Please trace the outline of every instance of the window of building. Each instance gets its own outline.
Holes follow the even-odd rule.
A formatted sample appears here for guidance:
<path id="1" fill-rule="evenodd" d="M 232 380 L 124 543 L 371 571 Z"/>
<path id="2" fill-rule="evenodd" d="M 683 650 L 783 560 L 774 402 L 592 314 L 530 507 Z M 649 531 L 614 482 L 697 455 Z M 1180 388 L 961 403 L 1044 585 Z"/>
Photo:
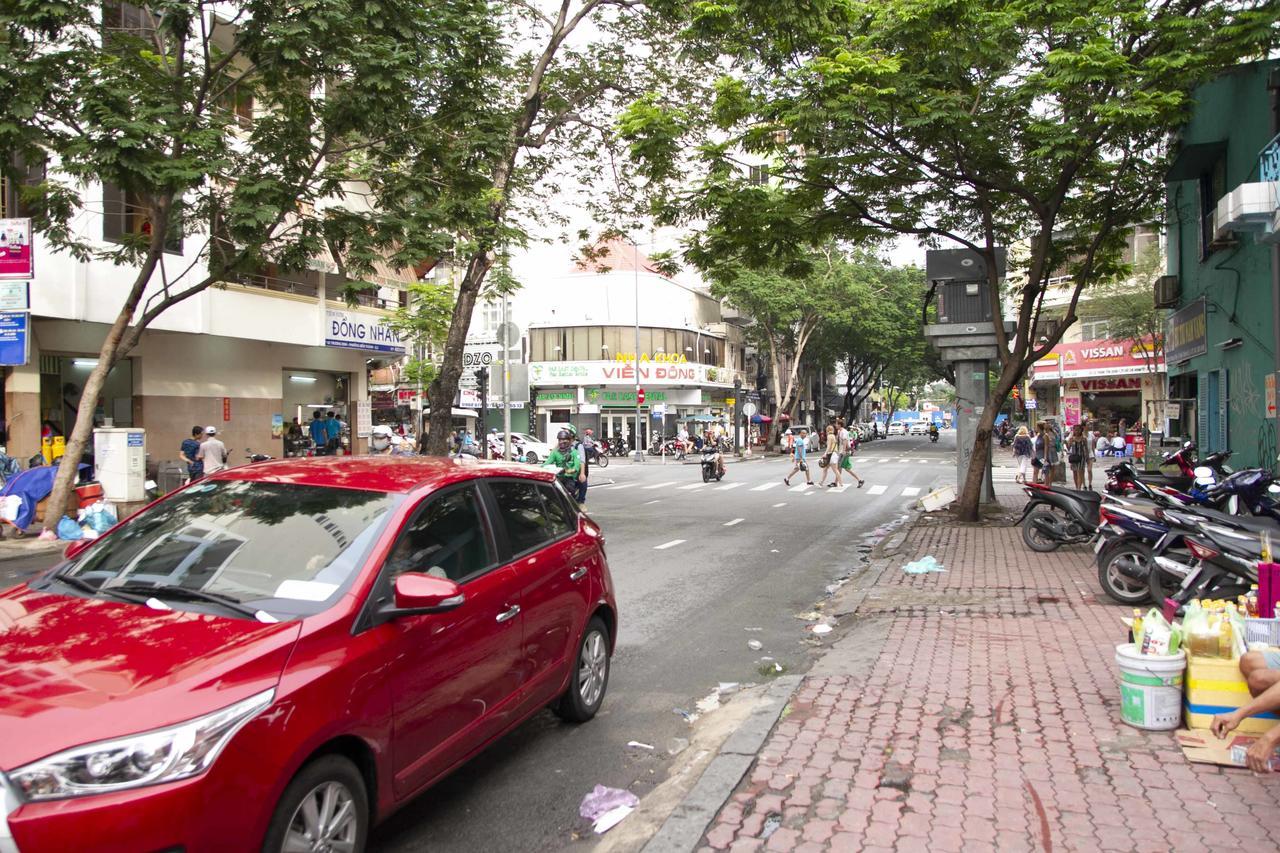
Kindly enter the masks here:
<path id="1" fill-rule="evenodd" d="M 112 242 L 123 242 L 127 235 L 149 237 L 152 231 L 151 203 L 140 194 L 124 190 L 110 183 L 103 183 L 103 239 Z M 168 236 L 163 247 L 165 252 L 178 254 L 182 253 L 181 223 L 171 221 Z"/>
<path id="2" fill-rule="evenodd" d="M 1104 319 L 1095 318 L 1093 319 L 1082 319 L 1080 323 L 1082 340 L 1106 340 L 1109 336 L 1109 319 Z"/>
<path id="3" fill-rule="evenodd" d="M 153 38 L 157 28 L 157 21 L 155 15 L 144 7 L 119 0 L 108 0 L 103 3 L 102 26 L 104 37 L 120 34 L 140 38 Z"/>
<path id="4" fill-rule="evenodd" d="M 769 179 L 769 171 L 767 166 L 761 165 L 754 165 L 749 167 L 748 174 L 748 180 L 751 185 L 758 186 L 768 185 Z"/>
<path id="5" fill-rule="evenodd" d="M 496 301 L 487 301 L 482 304 L 481 311 L 481 331 L 488 333 L 495 333 L 501 323 L 502 307 L 502 302 Z"/>
<path id="6" fill-rule="evenodd" d="M 34 215 L 31 206 L 22 199 L 22 188 L 38 185 L 45 180 L 47 160 L 43 157 L 29 161 L 21 155 L 16 155 L 0 175 L 0 218 L 25 218 Z"/>
<path id="7" fill-rule="evenodd" d="M 1200 233 L 1200 259 L 1205 261 L 1211 253 L 1214 234 L 1214 218 L 1217 202 L 1226 192 L 1226 166 L 1225 159 L 1220 158 L 1207 170 L 1200 175 L 1197 185 L 1201 224 Z"/>
<path id="8" fill-rule="evenodd" d="M 252 127 L 254 115 L 254 98 L 251 88 L 245 83 L 233 83 L 226 88 L 218 100 L 219 108 L 231 114 L 239 128 L 248 129 Z"/>

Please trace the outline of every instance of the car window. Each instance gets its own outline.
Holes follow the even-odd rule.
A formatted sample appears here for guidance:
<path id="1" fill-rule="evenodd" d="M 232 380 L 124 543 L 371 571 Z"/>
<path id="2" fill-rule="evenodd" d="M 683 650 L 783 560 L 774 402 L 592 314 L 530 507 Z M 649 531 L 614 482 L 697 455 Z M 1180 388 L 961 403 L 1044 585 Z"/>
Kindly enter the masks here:
<path id="1" fill-rule="evenodd" d="M 574 531 L 576 527 L 574 515 L 569 509 L 562 494 L 551 484 L 539 484 L 538 489 L 543 498 L 553 535 L 557 537 Z"/>
<path id="2" fill-rule="evenodd" d="M 386 572 L 391 580 L 404 572 L 417 572 L 448 579 L 460 583 L 489 568 L 496 562 L 492 553 L 474 487 L 468 486 L 426 499 L 397 538 L 386 561 Z"/>
<path id="3" fill-rule="evenodd" d="M 189 606 L 185 599 L 164 597 L 163 589 L 214 594 L 261 610 L 281 620 L 321 612 L 345 590 L 364 563 L 390 512 L 403 498 L 379 492 L 328 487 L 213 479 L 192 486 L 158 503 L 71 560 L 62 571 L 100 588 L 125 585 L 155 588 L 157 597 L 176 609 Z"/>
<path id="4" fill-rule="evenodd" d="M 558 535 L 546 510 L 538 489 L 539 484 L 533 481 L 500 480 L 489 482 L 498 510 L 498 514 L 506 532 L 512 555 L 520 554 L 542 546 L 554 539 Z"/>

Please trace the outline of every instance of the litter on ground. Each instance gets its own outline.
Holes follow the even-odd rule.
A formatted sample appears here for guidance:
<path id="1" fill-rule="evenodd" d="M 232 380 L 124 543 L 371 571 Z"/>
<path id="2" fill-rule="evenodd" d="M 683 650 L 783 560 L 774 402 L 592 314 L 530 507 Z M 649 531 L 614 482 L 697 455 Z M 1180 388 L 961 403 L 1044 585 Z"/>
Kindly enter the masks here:
<path id="1" fill-rule="evenodd" d="M 593 790 L 584 797 L 579 810 L 580 816 L 593 822 L 593 828 L 598 835 L 606 832 L 627 816 L 639 803 L 639 798 L 631 792 L 623 789 L 610 788 L 602 785 L 596 785 Z"/>
<path id="2" fill-rule="evenodd" d="M 923 574 L 935 572 L 947 572 L 945 568 L 934 556 L 930 555 L 904 565 L 903 571 L 909 574 Z"/>

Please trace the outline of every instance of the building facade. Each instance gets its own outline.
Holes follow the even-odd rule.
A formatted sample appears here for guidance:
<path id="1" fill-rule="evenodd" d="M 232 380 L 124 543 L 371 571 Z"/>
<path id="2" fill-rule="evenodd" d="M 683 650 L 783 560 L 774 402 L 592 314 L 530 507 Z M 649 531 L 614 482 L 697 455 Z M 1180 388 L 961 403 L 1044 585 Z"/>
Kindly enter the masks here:
<path id="1" fill-rule="evenodd" d="M 1179 417 L 1175 427 L 1196 438 L 1202 451 L 1232 450 L 1232 466 L 1276 466 L 1275 381 L 1277 366 L 1276 290 L 1277 161 L 1277 90 L 1280 86 L 1280 62 L 1273 60 L 1241 65 L 1197 90 L 1194 116 L 1180 132 L 1175 158 L 1166 177 L 1168 236 L 1166 305 L 1173 310 L 1166 335 L 1170 401 Z"/>
<path id="2" fill-rule="evenodd" d="M 553 439 L 559 423 L 573 423 L 580 431 L 590 427 L 596 435 L 634 440 L 638 407 L 641 446 L 647 447 L 653 435 L 673 435 L 683 426 L 691 431 L 717 422 L 731 427 L 734 380 L 746 381 L 744 344 L 740 326 L 723 315 L 719 301 L 704 290 L 664 276 L 646 256 L 628 243 L 607 243 L 590 263 L 573 262 L 566 247 L 521 258 L 511 269 L 523 286 L 509 298 L 508 317 L 522 332 L 520 354 L 527 367 L 530 399 L 513 412 L 513 430 L 524 428 L 543 440 Z M 501 302 L 478 305 L 468 344 L 476 355 L 497 347 L 496 333 L 501 320 Z M 488 428 L 500 427 L 502 416 L 498 382 L 490 379 Z M 645 397 L 637 407 L 637 384 Z"/>

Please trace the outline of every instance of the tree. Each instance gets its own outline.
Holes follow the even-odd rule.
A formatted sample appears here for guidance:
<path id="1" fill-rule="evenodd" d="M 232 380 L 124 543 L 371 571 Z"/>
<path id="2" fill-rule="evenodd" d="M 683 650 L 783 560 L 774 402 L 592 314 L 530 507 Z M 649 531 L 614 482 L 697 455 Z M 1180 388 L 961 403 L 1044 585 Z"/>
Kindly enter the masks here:
<path id="1" fill-rule="evenodd" d="M 479 146 L 475 159 L 485 170 L 476 204 L 465 204 L 465 213 L 454 221 L 455 242 L 450 251 L 462 270 L 442 357 L 428 394 L 432 407 L 427 448 L 433 455 L 446 453 L 452 401 L 458 389 L 466 337 L 477 300 L 497 258 L 511 247 L 528 243 L 531 223 L 568 223 L 563 211 L 565 182 L 571 180 L 579 191 L 593 189 L 608 181 L 614 185 L 608 197 L 618 204 L 640 194 L 627 190 L 629 178 L 625 162 L 609 157 L 614 145 L 613 119 L 625 102 L 660 102 L 658 92 L 678 83 L 686 63 L 677 52 L 675 4 L 667 0 L 519 0 L 492 6 L 491 13 L 505 31 L 516 34 L 502 44 L 502 53 L 494 64 L 492 90 L 483 115 L 477 117 Z M 422 156 L 435 156 L 428 146 Z"/>
<path id="2" fill-rule="evenodd" d="M 102 259 L 130 270 L 134 277 L 85 384 L 50 502 L 64 507 L 92 427 L 94 407 L 110 369 L 136 346 L 147 327 L 167 309 L 224 280 L 270 263 L 295 271 L 327 249 L 346 278 L 367 273 L 375 257 L 391 251 L 404 223 L 381 211 L 395 208 L 386 182 L 371 181 L 406 128 L 434 121 L 436 133 L 448 139 L 453 107 L 477 98 L 474 45 L 498 39 L 485 8 L 462 0 L 373 0 L 355 5 L 339 0 L 316 0 L 303 6 L 270 0 L 234 6 L 200 0 L 165 0 L 144 8 L 110 0 L 102 4 L 9 3 L 0 16 L 0 150 L 51 164 L 46 180 L 25 190 L 39 232 L 50 246 L 83 260 Z M 84 209 L 99 209 L 96 186 L 110 187 L 107 215 L 123 223 L 116 242 L 101 241 L 78 230 L 76 219 Z M 342 203 L 350 181 L 370 178 L 370 197 L 353 206 Z M 437 167 L 433 187 L 452 187 L 455 171 L 446 163 Z M 180 240 L 200 243 L 180 257 L 170 252 Z M 422 237 L 400 248 L 422 249 Z M 347 280 L 351 291 L 368 286 Z"/>
<path id="3" fill-rule="evenodd" d="M 994 260 L 995 248 L 1025 238 L 1030 247 L 1022 286 L 1009 295 L 1016 323 L 1011 337 L 996 323 L 999 376 L 980 417 L 958 507 L 960 518 L 975 520 L 995 416 L 1026 369 L 1052 347 L 1073 320 L 1081 290 L 1117 274 L 1127 225 L 1154 219 L 1161 203 L 1168 134 L 1190 116 L 1192 89 L 1242 58 L 1263 55 L 1276 41 L 1280 6 L 1269 2 L 1110 0 L 997 0 L 959 4 L 950 0 L 880 0 L 869 2 L 722 0 L 694 5 L 690 44 L 731 69 L 716 84 L 716 98 L 709 113 L 691 117 L 687 109 L 634 120 L 627 128 L 633 151 L 654 179 L 676 188 L 659 200 L 665 218 L 707 222 L 698 247 L 705 256 L 727 255 L 765 266 L 795 254 L 798 246 L 888 233 L 914 235 L 929 244 L 965 247 L 986 256 L 993 317 L 1004 316 Z M 1070 274 L 1074 289 L 1059 331 L 1037 347 L 1038 323 L 1050 279 Z M 743 173 L 743 154 L 769 159 L 782 191 L 761 195 Z M 682 165 L 691 140 L 696 140 L 699 173 L 690 191 Z"/>
<path id="4" fill-rule="evenodd" d="M 1102 285 L 1094 295 L 1093 304 L 1102 308 L 1107 321 L 1107 339 L 1127 346 L 1133 351 L 1140 353 L 1153 388 L 1163 367 L 1165 349 L 1164 332 L 1167 310 L 1154 307 L 1153 284 L 1163 269 L 1163 259 L 1156 245 L 1151 245 L 1135 262 L 1131 275 L 1121 280 Z M 1149 423 L 1150 417 L 1144 417 L 1144 421 Z"/>
<path id="5" fill-rule="evenodd" d="M 844 310 L 850 303 L 854 289 L 866 290 L 869 284 L 859 280 L 859 268 L 832 245 L 813 252 L 788 270 L 780 267 L 757 269 L 729 262 L 714 264 L 704 268 L 711 281 L 711 293 L 751 316 L 755 322 L 750 331 L 769 355 L 772 387 L 777 395 L 779 412 L 793 419 L 801 394 L 801 366 L 805 362 L 810 344 L 828 318 Z M 774 428 L 780 430 L 784 427 L 779 421 Z"/>

